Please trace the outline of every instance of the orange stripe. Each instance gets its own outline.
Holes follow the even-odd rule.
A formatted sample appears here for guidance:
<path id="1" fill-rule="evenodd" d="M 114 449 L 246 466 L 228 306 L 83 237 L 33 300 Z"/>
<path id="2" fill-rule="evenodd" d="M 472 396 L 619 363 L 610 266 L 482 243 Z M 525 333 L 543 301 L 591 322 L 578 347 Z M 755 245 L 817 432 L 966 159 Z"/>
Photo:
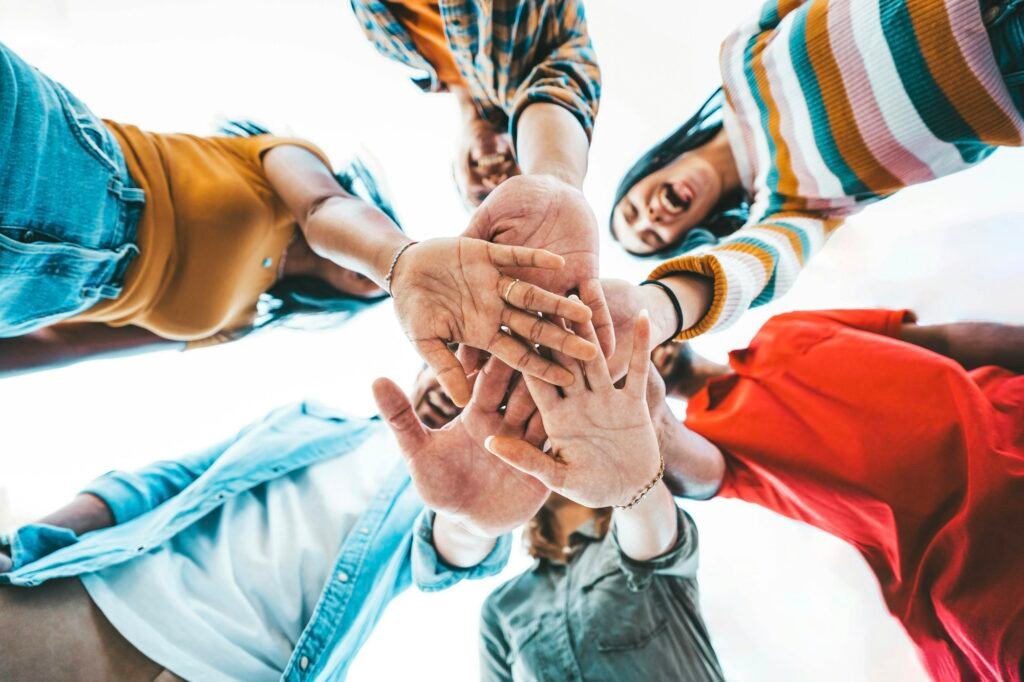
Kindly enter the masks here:
<path id="1" fill-rule="evenodd" d="M 906 6 L 911 18 L 919 49 L 928 66 L 932 76 L 946 97 L 967 124 L 972 128 L 979 139 L 991 145 L 1021 145 L 1020 136 L 1011 118 L 1007 116 L 976 76 L 959 50 L 949 17 L 943 2 L 935 0 L 931 2 L 908 2 Z"/>
<path id="2" fill-rule="evenodd" d="M 759 35 L 753 48 L 750 66 L 761 97 L 767 110 L 769 135 L 775 146 L 775 156 L 774 165 L 778 173 L 778 182 L 777 193 L 787 196 L 794 196 L 798 194 L 798 183 L 792 168 L 792 158 L 788 144 L 781 132 L 781 120 L 778 107 L 771 93 L 766 70 L 763 61 L 764 47 L 774 33 L 766 32 Z"/>
<path id="3" fill-rule="evenodd" d="M 730 242 L 714 248 L 713 251 L 731 251 L 751 255 L 758 259 L 764 269 L 766 279 L 770 278 L 772 272 L 775 266 L 775 261 L 769 253 L 763 249 L 755 245 L 744 243 L 738 243 Z"/>
<path id="4" fill-rule="evenodd" d="M 840 154 L 847 165 L 864 185 L 874 192 L 881 193 L 884 189 L 905 184 L 881 165 L 871 152 L 861 135 L 847 95 L 841 74 L 831 48 L 827 16 L 828 2 L 814 2 L 809 10 L 806 23 L 806 44 L 827 113 L 832 135 Z"/>
<path id="5" fill-rule="evenodd" d="M 773 232 L 784 236 L 789 242 L 792 250 L 796 256 L 800 264 L 804 265 L 806 261 L 806 255 L 803 250 L 803 244 L 799 237 L 792 229 L 779 225 L 762 223 L 758 225 L 758 228 Z"/>

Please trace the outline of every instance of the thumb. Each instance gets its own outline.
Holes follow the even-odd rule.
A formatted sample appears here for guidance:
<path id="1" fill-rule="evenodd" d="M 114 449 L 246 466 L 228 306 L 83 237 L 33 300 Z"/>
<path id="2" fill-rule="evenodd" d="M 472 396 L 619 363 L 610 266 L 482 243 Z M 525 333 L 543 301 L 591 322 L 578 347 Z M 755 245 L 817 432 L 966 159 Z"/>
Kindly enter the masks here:
<path id="1" fill-rule="evenodd" d="M 385 422 L 394 434 L 406 459 L 412 459 L 429 441 L 431 435 L 415 413 L 411 404 L 404 392 L 391 379 L 379 378 L 374 383 L 372 387 L 375 401 Z"/>
<path id="2" fill-rule="evenodd" d="M 535 478 L 551 489 L 560 486 L 563 476 L 561 466 L 553 459 L 534 446 L 520 439 L 498 436 L 491 436 L 486 439 L 485 444 L 486 449 L 512 467 Z"/>

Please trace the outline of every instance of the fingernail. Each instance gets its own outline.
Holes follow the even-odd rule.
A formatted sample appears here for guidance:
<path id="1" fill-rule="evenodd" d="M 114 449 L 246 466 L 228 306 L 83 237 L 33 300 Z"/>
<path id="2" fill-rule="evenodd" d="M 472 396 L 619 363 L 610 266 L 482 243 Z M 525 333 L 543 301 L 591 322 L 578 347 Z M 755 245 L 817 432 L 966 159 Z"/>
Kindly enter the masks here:
<path id="1" fill-rule="evenodd" d="M 649 311 L 645 308 L 646 309 L 641 309 L 640 314 L 639 312 L 640 317 L 647 318 L 649 318 Z"/>
<path id="2" fill-rule="evenodd" d="M 485 448 L 490 452 L 494 453 L 492 446 L 495 436 L 491 435 L 486 438 L 484 442 Z"/>

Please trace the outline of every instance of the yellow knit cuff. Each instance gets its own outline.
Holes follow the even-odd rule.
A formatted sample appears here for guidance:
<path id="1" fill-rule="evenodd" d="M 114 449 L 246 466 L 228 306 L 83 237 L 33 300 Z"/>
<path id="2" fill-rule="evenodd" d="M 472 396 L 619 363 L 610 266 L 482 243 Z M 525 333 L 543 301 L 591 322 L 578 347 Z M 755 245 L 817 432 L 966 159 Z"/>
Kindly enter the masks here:
<path id="1" fill-rule="evenodd" d="M 662 279 L 681 274 L 696 274 L 713 278 L 713 299 L 708 311 L 697 324 L 685 330 L 674 338 L 675 341 L 685 341 L 696 337 L 709 331 L 718 323 L 727 298 L 728 284 L 724 270 L 718 260 L 712 254 L 692 256 L 681 256 L 660 264 L 648 275 L 648 279 Z"/>

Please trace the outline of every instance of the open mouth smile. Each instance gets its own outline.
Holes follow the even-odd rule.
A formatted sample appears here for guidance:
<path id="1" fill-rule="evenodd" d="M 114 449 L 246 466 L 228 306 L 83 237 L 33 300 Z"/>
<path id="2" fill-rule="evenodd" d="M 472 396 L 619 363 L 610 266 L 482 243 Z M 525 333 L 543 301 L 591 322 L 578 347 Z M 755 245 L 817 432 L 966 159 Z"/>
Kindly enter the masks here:
<path id="1" fill-rule="evenodd" d="M 694 191 L 687 185 L 682 183 L 678 183 L 674 186 L 666 183 L 662 185 L 656 196 L 656 200 L 663 212 L 669 215 L 677 215 L 682 213 L 689 209 L 694 199 Z"/>

